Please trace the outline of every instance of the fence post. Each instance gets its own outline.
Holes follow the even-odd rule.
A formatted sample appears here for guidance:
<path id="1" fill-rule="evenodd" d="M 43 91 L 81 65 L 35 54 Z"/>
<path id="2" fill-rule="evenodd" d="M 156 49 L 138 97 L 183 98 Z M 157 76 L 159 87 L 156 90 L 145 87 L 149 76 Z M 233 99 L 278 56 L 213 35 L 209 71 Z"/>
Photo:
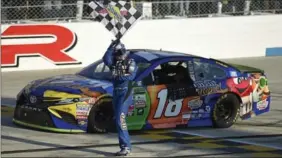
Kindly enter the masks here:
<path id="1" fill-rule="evenodd" d="M 152 19 L 152 2 L 142 2 L 142 13 L 144 18 L 147 19 Z"/>
<path id="2" fill-rule="evenodd" d="M 81 20 L 83 16 L 83 0 L 78 0 L 77 3 L 77 11 L 76 18 L 77 20 Z"/>
<path id="3" fill-rule="evenodd" d="M 218 5 L 218 9 L 217 14 L 220 15 L 222 14 L 222 6 L 223 6 L 221 2 L 219 0 L 217 7 Z"/>
<path id="4" fill-rule="evenodd" d="M 250 12 L 250 5 L 251 1 L 250 0 L 246 0 L 245 2 L 244 15 L 248 15 Z"/>

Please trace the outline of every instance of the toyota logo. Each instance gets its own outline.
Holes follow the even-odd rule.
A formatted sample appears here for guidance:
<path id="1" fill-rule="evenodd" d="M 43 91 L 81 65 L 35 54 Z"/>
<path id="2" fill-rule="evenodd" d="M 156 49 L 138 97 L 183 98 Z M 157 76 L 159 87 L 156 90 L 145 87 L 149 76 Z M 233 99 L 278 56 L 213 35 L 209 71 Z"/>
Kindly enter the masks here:
<path id="1" fill-rule="evenodd" d="M 30 96 L 30 102 L 32 103 L 36 103 L 37 99 L 36 96 Z"/>

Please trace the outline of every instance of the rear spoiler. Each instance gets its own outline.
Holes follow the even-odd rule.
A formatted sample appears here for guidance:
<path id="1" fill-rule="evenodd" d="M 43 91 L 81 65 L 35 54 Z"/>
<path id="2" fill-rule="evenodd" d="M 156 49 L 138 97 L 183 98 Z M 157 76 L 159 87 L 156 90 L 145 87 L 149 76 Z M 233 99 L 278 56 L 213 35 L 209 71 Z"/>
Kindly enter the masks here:
<path id="1" fill-rule="evenodd" d="M 216 59 L 210 58 L 215 61 L 216 61 L 216 62 L 226 66 L 231 67 L 235 69 L 241 73 L 259 73 L 264 74 L 264 70 L 263 70 L 256 68 L 244 65 L 235 64 L 231 63 L 227 63 Z"/>
<path id="2" fill-rule="evenodd" d="M 248 66 L 236 64 L 230 64 L 229 62 L 229 66 L 230 65 L 233 67 L 237 69 L 242 73 L 259 73 L 264 74 L 264 70 Z"/>

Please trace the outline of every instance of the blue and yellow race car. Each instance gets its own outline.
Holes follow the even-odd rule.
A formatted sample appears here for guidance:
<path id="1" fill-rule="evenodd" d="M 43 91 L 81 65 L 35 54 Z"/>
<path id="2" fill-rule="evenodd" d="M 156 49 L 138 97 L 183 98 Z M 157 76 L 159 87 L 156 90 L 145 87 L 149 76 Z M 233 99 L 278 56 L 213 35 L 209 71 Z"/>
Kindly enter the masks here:
<path id="1" fill-rule="evenodd" d="M 156 50 L 135 50 L 131 49 L 129 54 L 137 62 L 139 69 L 136 77 L 130 86 L 132 93 L 132 100 L 128 107 L 127 121 L 129 130 L 154 129 L 167 128 L 208 126 L 218 128 L 227 128 L 233 125 L 238 118 L 247 119 L 268 112 L 270 108 L 270 92 L 264 71 L 256 68 L 241 65 L 229 64 L 218 60 L 191 55 L 182 53 Z M 17 96 L 17 104 L 14 113 L 13 123 L 40 129 L 58 132 L 97 132 L 102 133 L 114 130 L 114 121 L 112 101 L 112 95 L 113 89 L 111 81 L 111 74 L 108 67 L 104 65 L 103 60 L 98 60 L 75 74 L 60 75 L 33 81 L 24 87 Z"/>

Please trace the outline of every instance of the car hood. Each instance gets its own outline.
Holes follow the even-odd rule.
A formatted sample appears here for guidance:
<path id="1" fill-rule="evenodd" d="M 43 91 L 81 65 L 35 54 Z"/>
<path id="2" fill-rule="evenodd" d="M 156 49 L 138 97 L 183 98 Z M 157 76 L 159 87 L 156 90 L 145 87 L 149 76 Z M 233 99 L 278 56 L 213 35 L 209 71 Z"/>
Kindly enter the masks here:
<path id="1" fill-rule="evenodd" d="M 51 90 L 60 92 L 64 92 L 74 94 L 82 94 L 81 88 L 86 88 L 91 91 L 96 92 L 112 94 L 112 83 L 108 81 L 91 79 L 79 75 L 73 74 L 68 74 L 66 75 L 60 75 L 47 78 L 33 81 L 33 82 L 29 84 L 24 88 L 25 92 L 30 94 L 31 95 L 39 96 L 43 96 L 45 91 L 47 90 Z"/>

